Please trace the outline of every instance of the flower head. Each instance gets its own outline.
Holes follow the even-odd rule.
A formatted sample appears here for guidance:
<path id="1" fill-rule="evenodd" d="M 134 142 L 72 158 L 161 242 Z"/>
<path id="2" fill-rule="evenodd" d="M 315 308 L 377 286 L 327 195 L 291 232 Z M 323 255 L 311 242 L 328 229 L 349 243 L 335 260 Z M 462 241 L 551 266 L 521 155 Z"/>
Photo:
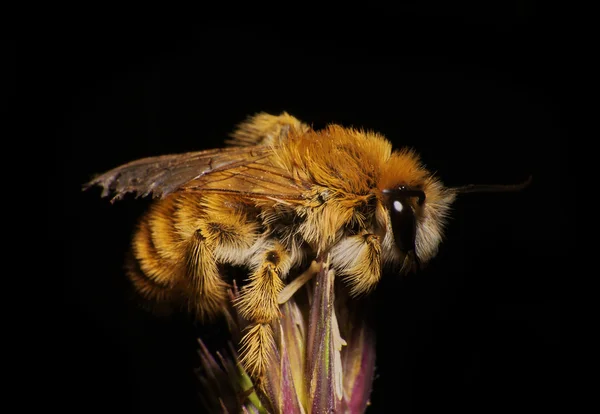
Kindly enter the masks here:
<path id="1" fill-rule="evenodd" d="M 343 286 L 336 282 L 334 272 L 326 261 L 312 263 L 309 269 L 286 286 L 279 296 L 281 319 L 272 324 L 275 336 L 266 374 L 262 379 L 252 379 L 240 363 L 236 351 L 231 347 L 227 356 L 217 352 L 215 359 L 200 340 L 200 353 L 203 369 L 200 379 L 204 388 L 203 397 L 206 406 L 210 411 L 232 413 L 244 412 L 253 413 L 313 413 L 332 412 L 363 413 L 368 405 L 372 385 L 375 363 L 375 335 L 368 324 L 368 305 L 363 301 L 349 298 Z M 232 307 L 228 316 L 232 339 L 236 341 L 248 324 Z M 232 303 L 238 293 L 235 288 L 232 292 Z"/>

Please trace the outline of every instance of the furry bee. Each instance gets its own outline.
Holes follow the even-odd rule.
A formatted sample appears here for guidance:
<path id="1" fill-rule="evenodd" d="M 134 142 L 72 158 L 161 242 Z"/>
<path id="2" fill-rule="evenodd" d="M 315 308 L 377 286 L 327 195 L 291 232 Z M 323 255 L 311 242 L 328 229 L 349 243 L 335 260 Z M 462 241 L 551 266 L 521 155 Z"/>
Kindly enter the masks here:
<path id="1" fill-rule="evenodd" d="M 420 267 L 435 256 L 442 238 L 445 219 L 457 193 L 473 191 L 474 187 L 448 188 L 422 165 L 417 154 L 409 149 L 393 150 L 390 142 L 377 133 L 331 125 L 318 131 L 285 112 L 278 116 L 259 113 L 237 126 L 225 148 L 141 159 L 118 167 L 99 176 L 85 186 L 103 186 L 102 196 L 112 195 L 114 201 L 129 193 L 157 198 L 142 218 L 133 237 L 131 259 L 127 265 L 127 274 L 139 294 L 148 301 L 165 305 L 184 305 L 202 321 L 211 320 L 226 308 L 229 287 L 223 264 L 248 268 L 248 279 L 234 305 L 251 324 L 242 340 L 241 361 L 251 375 L 259 379 L 264 373 L 273 336 L 272 323 L 279 318 L 278 296 L 284 287 L 289 273 L 310 260 L 328 255 L 337 275 L 342 278 L 352 296 L 367 294 L 376 286 L 386 265 L 395 265 L 404 272 Z"/>

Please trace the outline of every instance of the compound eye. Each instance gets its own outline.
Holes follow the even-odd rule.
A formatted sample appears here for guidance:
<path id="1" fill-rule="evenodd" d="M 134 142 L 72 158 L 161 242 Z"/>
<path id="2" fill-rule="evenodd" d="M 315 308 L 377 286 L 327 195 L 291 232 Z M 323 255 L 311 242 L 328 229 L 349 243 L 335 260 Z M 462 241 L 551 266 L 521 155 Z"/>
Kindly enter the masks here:
<path id="1" fill-rule="evenodd" d="M 389 207 L 394 237 L 396 245 L 401 252 L 405 254 L 415 249 L 416 220 L 412 205 L 407 198 L 401 197 L 390 197 L 389 202 Z"/>

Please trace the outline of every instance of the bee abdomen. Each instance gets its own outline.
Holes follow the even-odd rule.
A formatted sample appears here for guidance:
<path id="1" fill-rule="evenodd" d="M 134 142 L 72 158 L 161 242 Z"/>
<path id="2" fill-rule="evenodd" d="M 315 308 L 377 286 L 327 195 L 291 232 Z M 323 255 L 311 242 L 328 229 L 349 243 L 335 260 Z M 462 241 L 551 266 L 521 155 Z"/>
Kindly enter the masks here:
<path id="1" fill-rule="evenodd" d="M 174 291 L 167 285 L 162 284 L 147 277 L 141 269 L 139 265 L 139 261 L 134 258 L 132 254 L 127 256 L 126 265 L 126 273 L 138 297 L 138 303 L 142 304 L 144 308 L 159 314 L 168 314 L 173 310 L 174 296 Z"/>
<path id="2" fill-rule="evenodd" d="M 231 210 L 224 202 L 223 197 L 215 195 L 173 194 L 165 199 L 157 201 L 142 220 L 133 240 L 133 252 L 140 271 L 131 271 L 131 280 L 143 296 L 160 300 L 175 300 L 201 320 L 210 320 L 226 308 L 228 286 L 219 271 L 218 263 L 240 264 L 245 262 L 247 253 L 257 240 L 258 222 L 248 219 L 244 211 Z M 157 291 L 157 286 L 168 292 Z"/>
<path id="3" fill-rule="evenodd" d="M 139 267 L 145 278 L 165 288 L 171 288 L 175 286 L 180 272 L 180 265 L 177 261 L 166 259 L 164 254 L 160 254 L 155 242 L 156 234 L 151 231 L 150 223 L 152 219 L 150 214 L 142 220 L 134 237 L 133 244 L 133 253 L 137 261 Z"/>

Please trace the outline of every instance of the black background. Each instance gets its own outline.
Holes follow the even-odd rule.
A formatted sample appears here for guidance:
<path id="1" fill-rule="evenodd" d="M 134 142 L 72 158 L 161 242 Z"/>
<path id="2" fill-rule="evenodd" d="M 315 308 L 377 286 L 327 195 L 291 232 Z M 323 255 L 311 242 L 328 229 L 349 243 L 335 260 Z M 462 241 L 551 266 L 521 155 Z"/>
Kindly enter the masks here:
<path id="1" fill-rule="evenodd" d="M 206 12 L 120 16 L 119 11 L 77 11 L 76 18 L 55 19 L 37 34 L 39 68 L 33 67 L 39 86 L 35 101 L 48 116 L 49 151 L 59 168 L 51 190 L 55 201 L 49 210 L 51 231 L 64 259 L 65 310 L 60 319 L 60 382 L 55 398 L 62 408 L 89 411 L 124 408 L 132 412 L 203 412 L 194 395 L 195 331 L 184 315 L 161 321 L 139 310 L 131 303 L 121 265 L 135 222 L 149 201 L 128 199 L 112 205 L 99 197 L 99 189 L 81 193 L 81 185 L 96 174 L 139 157 L 219 147 L 237 122 L 254 113 L 287 111 L 318 128 L 333 122 L 376 130 L 386 135 L 396 146 L 411 145 L 448 186 L 475 183 L 516 183 L 533 174 L 532 187 L 521 193 L 469 195 L 457 201 L 439 255 L 421 275 L 402 279 L 388 274 L 377 291 L 378 365 L 370 412 L 426 413 L 444 409 L 468 412 L 535 412 L 558 404 L 564 379 L 560 376 L 561 301 L 563 217 L 552 192 L 563 185 L 568 129 L 563 102 L 567 84 L 563 70 L 565 20 L 534 2 L 516 1 L 475 5 L 427 6 L 355 10 L 352 17 L 337 15 L 295 15 L 293 10 L 275 10 L 272 17 L 218 20 Z M 222 334 L 217 326 L 203 330 L 208 341 Z"/>

